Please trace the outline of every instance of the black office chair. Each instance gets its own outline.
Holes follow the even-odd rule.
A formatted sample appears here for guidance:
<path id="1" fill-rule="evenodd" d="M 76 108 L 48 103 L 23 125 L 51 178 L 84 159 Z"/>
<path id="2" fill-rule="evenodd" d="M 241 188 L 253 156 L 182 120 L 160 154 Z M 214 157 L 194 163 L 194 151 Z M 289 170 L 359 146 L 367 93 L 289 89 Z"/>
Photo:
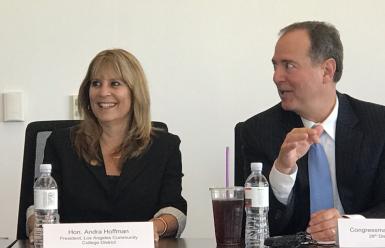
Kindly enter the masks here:
<path id="1" fill-rule="evenodd" d="M 20 194 L 18 218 L 17 235 L 17 239 L 27 239 L 26 228 L 26 211 L 29 206 L 33 204 L 33 185 L 35 180 L 39 175 L 39 165 L 43 162 L 45 145 L 47 139 L 52 132 L 54 130 L 73 126 L 81 122 L 78 120 L 56 120 L 54 121 L 38 121 L 29 123 L 26 129 L 25 140 L 23 163 Z M 153 121 L 152 126 L 158 129 L 162 129 L 168 133 L 168 128 L 166 124 L 162 122 Z"/>
<path id="2" fill-rule="evenodd" d="M 244 171 L 246 162 L 244 157 L 243 154 L 243 146 L 241 136 L 242 128 L 244 123 L 242 122 L 238 122 L 240 123 L 237 123 L 234 129 L 235 138 L 234 149 L 234 185 L 237 186 L 244 186 L 245 176 L 247 176 Z"/>
<path id="3" fill-rule="evenodd" d="M 241 136 L 244 123 L 245 122 L 240 122 L 238 123 L 237 123 L 234 129 L 234 135 L 235 133 L 234 142 L 234 185 L 237 186 L 244 186 L 245 180 L 248 175 L 248 173 L 246 176 L 245 168 L 247 168 L 245 165 L 247 164 L 246 160 L 244 156 L 243 145 Z M 245 232 L 245 218 L 246 220 L 245 212 L 243 212 L 242 227 L 242 236 L 244 240 Z"/>

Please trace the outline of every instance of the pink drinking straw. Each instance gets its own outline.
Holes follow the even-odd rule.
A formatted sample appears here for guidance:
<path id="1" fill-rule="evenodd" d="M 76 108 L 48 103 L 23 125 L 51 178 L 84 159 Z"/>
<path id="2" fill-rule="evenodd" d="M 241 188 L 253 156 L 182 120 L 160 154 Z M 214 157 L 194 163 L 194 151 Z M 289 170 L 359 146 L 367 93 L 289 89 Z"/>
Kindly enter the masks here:
<path id="1" fill-rule="evenodd" d="M 225 175 L 226 173 L 225 178 L 225 184 L 227 188 L 229 185 L 229 148 L 230 147 L 226 146 L 226 150 L 225 154 L 226 162 Z"/>

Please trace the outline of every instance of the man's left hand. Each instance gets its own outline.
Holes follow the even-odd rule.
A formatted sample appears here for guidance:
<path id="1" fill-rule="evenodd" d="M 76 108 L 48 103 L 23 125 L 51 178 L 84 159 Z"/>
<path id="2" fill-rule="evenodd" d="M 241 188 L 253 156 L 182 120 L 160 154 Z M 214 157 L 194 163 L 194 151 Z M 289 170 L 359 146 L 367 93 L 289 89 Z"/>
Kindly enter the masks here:
<path id="1" fill-rule="evenodd" d="M 310 234 L 314 240 L 321 241 L 335 241 L 336 239 L 337 221 L 341 216 L 338 210 L 334 208 L 330 208 L 332 209 L 327 209 L 316 212 L 311 215 L 308 227 L 306 231 Z"/>

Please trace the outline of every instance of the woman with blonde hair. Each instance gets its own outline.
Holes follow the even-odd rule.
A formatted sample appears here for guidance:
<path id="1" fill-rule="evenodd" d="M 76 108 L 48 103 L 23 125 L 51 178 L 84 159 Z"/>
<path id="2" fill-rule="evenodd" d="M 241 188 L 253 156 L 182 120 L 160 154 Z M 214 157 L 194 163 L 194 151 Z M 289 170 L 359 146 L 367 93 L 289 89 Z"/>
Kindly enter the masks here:
<path id="1" fill-rule="evenodd" d="M 121 49 L 113 49 L 100 52 L 91 62 L 86 75 L 80 87 L 78 99 L 79 111 L 84 118 L 78 126 L 55 131 L 48 138 L 43 162 L 52 164 L 52 174 L 58 183 L 59 195 L 59 209 L 60 219 L 62 223 L 90 222 L 152 221 L 154 226 L 155 241 L 162 237 L 179 237 L 185 226 L 187 208 L 187 204 L 181 193 L 182 175 L 181 154 L 179 148 L 180 140 L 177 136 L 158 128 L 152 127 L 150 113 L 150 100 L 146 77 L 138 60 L 130 53 Z M 33 227 L 33 214 L 28 220 L 28 225 Z"/>

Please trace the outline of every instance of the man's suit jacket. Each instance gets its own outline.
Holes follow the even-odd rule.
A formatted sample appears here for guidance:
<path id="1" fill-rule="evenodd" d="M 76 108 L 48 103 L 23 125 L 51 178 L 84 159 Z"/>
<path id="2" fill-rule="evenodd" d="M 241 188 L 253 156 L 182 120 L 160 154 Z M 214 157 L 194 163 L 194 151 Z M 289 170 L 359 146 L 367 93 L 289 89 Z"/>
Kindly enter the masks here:
<path id="1" fill-rule="evenodd" d="M 342 205 L 346 214 L 361 214 L 367 217 L 385 218 L 385 107 L 371 103 L 360 101 L 345 94 L 337 93 L 339 105 L 336 127 L 335 145 L 336 175 L 337 186 Z M 267 179 L 287 133 L 294 128 L 303 127 L 302 119 L 296 113 L 283 110 L 280 104 L 277 105 L 266 111 L 252 117 L 245 122 L 241 131 L 241 137 L 243 145 L 243 155 L 245 159 L 244 170 L 245 177 L 250 174 L 250 162 L 257 161 L 264 162 L 263 172 Z M 309 203 L 308 159 L 307 154 L 297 161 L 298 169 L 296 181 L 286 206 L 278 201 L 270 189 L 270 198 L 269 221 L 271 235 L 290 234 L 305 230 L 308 224 L 310 214 Z"/>
<path id="2" fill-rule="evenodd" d="M 59 211 L 61 222 L 97 222 L 120 221 L 146 221 L 152 218 L 159 209 L 170 206 L 178 209 L 186 215 L 187 205 L 185 200 L 181 195 L 181 185 L 182 173 L 181 156 L 179 148 L 180 141 L 178 137 L 167 132 L 157 131 L 152 135 L 151 145 L 143 155 L 134 159 L 130 159 L 124 163 L 121 175 L 112 182 L 110 177 L 106 176 L 105 168 L 103 164 L 95 166 L 91 165 L 78 156 L 73 147 L 70 134 L 74 127 L 58 130 L 52 133 L 47 141 L 44 160 L 47 163 L 51 163 L 53 168 L 52 173 L 58 184 L 59 192 Z"/>

